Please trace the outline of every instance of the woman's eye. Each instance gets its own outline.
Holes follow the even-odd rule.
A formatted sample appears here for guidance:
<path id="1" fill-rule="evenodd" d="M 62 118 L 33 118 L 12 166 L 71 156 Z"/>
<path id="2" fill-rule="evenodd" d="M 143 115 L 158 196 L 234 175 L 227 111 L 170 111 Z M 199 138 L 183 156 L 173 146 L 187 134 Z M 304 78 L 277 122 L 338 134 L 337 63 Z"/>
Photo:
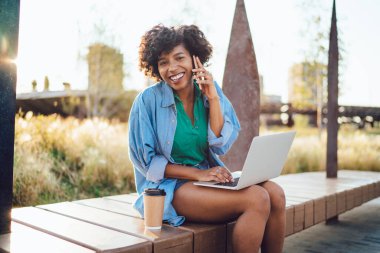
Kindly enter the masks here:
<path id="1" fill-rule="evenodd" d="M 181 56 L 176 58 L 178 59 L 176 60 L 180 61 L 184 59 L 184 58 L 185 57 Z"/>
<path id="2" fill-rule="evenodd" d="M 167 64 L 167 62 L 165 61 L 161 61 L 157 64 L 159 64 L 159 66 L 163 66 Z"/>

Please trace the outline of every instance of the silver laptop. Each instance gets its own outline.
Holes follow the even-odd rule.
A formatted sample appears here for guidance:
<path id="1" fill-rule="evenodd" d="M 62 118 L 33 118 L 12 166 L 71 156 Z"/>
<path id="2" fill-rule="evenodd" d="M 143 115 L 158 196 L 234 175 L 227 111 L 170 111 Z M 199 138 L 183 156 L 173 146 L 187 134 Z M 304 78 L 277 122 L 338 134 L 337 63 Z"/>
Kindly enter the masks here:
<path id="1" fill-rule="evenodd" d="M 253 139 L 248 153 L 242 170 L 240 171 L 233 172 L 234 182 L 222 183 L 212 181 L 210 182 L 194 182 L 194 185 L 227 189 L 233 190 L 237 190 L 256 184 L 260 183 L 279 176 L 282 170 L 292 143 L 296 133 L 295 131 L 290 131 L 288 132 L 272 134 L 254 137 Z"/>

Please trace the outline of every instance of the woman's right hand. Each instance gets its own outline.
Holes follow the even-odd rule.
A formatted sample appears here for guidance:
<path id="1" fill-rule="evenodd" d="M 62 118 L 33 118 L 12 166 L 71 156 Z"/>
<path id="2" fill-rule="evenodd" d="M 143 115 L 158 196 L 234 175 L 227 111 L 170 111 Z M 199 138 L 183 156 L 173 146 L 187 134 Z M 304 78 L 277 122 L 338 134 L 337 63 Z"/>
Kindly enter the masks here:
<path id="1" fill-rule="evenodd" d="M 215 166 L 217 167 L 213 167 L 206 170 L 199 170 L 198 173 L 198 181 L 215 181 L 224 183 L 227 182 L 233 182 L 234 180 L 229 170 L 225 168 L 220 166 Z"/>

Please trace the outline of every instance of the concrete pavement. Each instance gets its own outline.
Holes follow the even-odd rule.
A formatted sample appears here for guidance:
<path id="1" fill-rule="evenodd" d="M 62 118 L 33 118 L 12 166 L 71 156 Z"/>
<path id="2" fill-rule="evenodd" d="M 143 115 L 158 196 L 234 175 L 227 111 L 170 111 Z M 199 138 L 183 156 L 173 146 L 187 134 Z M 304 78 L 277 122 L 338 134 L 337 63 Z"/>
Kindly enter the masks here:
<path id="1" fill-rule="evenodd" d="M 371 253 L 380 253 L 380 197 L 351 210 L 339 216 L 339 220 L 331 224 L 327 225 L 323 223 L 314 226 L 306 230 L 288 237 L 286 238 L 283 253 Z"/>

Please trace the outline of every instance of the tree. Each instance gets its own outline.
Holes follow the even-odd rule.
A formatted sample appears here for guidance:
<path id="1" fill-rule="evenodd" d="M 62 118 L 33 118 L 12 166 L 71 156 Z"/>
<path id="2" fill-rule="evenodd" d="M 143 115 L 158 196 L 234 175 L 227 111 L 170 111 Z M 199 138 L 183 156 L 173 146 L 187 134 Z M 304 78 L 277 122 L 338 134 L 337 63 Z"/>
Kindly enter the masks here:
<path id="1" fill-rule="evenodd" d="M 327 72 L 327 67 L 325 64 L 314 61 L 314 62 L 303 61 L 303 62 L 294 65 L 290 68 L 289 77 L 289 100 L 295 108 L 300 109 L 317 109 L 319 100 L 319 92 L 318 88 L 323 87 L 326 80 Z"/>
<path id="2" fill-rule="evenodd" d="M 123 67 L 123 55 L 118 50 L 101 43 L 94 43 L 89 48 L 89 52 L 87 57 L 89 73 L 88 100 L 88 110 L 89 116 L 109 117 L 116 113 L 119 107 L 117 105 L 122 102 L 124 89 L 123 88 L 123 80 L 124 76 Z"/>
<path id="3" fill-rule="evenodd" d="M 44 81 L 44 91 L 49 91 L 49 88 L 50 84 L 49 80 L 47 76 L 45 76 Z"/>
<path id="4" fill-rule="evenodd" d="M 304 17 L 304 21 L 301 31 L 301 37 L 305 38 L 307 42 L 307 46 L 304 48 L 302 53 L 304 58 L 303 63 L 307 65 L 307 70 L 304 74 L 307 81 L 306 89 L 310 89 L 311 94 L 315 97 L 315 109 L 317 109 L 317 124 L 320 129 L 322 126 L 322 109 L 327 101 L 327 72 L 328 50 L 331 10 L 329 5 L 326 9 L 322 6 L 320 1 L 314 0 L 301 0 L 298 5 Z M 341 41 L 339 41 L 340 60 L 342 60 L 342 54 L 344 51 Z"/>
<path id="5" fill-rule="evenodd" d="M 37 91 L 37 82 L 38 81 L 34 80 L 32 82 L 32 91 L 35 92 Z"/>

